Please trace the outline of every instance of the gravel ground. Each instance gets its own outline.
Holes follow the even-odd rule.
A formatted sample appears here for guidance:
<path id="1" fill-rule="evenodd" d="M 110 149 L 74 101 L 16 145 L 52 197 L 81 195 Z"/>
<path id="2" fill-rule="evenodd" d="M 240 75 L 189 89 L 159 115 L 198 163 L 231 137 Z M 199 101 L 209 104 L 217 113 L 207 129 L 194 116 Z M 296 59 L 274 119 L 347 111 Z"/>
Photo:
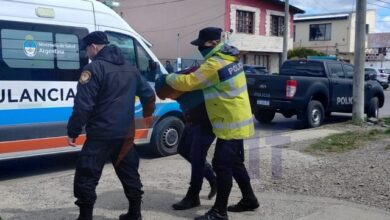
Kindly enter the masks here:
<path id="1" fill-rule="evenodd" d="M 272 191 L 296 194 L 329 197 L 359 203 L 383 209 L 390 210 L 390 137 L 383 139 L 367 142 L 356 149 L 343 153 L 328 153 L 321 155 L 310 155 L 302 151 L 316 140 L 293 143 L 286 146 L 279 146 L 282 155 L 281 170 L 281 174 L 276 176 L 269 172 L 261 173 L 261 176 L 255 182 L 258 191 Z M 363 130 L 351 125 L 345 127 L 337 127 L 337 129 L 350 130 Z M 261 166 L 268 170 L 273 170 L 267 161 L 262 161 Z M 362 129 L 370 129 L 370 127 Z"/>
<path id="2" fill-rule="evenodd" d="M 365 143 L 357 149 L 345 153 L 337 154 L 311 155 L 302 151 L 314 141 L 307 141 L 274 147 L 267 147 L 255 139 L 246 142 L 258 145 L 246 151 L 247 166 L 252 178 L 253 186 L 261 205 L 257 211 L 243 214 L 230 214 L 231 219 L 278 219 L 299 219 L 317 211 L 326 203 L 332 213 L 332 208 L 331 204 L 340 205 L 342 200 L 378 208 L 375 212 L 390 211 L 390 159 L 390 138 Z M 77 215 L 77 209 L 73 203 L 74 200 L 72 190 L 74 171 L 72 167 L 61 171 L 5 180 L 0 183 L 0 216 L 7 220 L 75 219 Z M 201 195 L 203 206 L 196 209 L 183 212 L 172 211 L 171 204 L 181 199 L 185 193 L 190 175 L 190 166 L 179 155 L 165 158 L 151 159 L 142 159 L 140 169 L 145 192 L 143 211 L 146 220 L 162 220 L 191 219 L 195 216 L 203 213 L 211 207 L 213 201 L 205 199 L 209 189 L 206 183 Z M 110 164 L 106 166 L 97 190 L 98 196 L 95 215 L 98 220 L 117 219 L 118 215 L 126 209 L 127 203 L 120 184 Z M 240 198 L 240 193 L 236 185 L 231 194 L 230 203 L 236 203 Z M 345 130 L 357 130 L 355 126 L 348 125 L 327 128 Z M 350 203 L 345 206 L 339 206 L 339 212 L 343 212 L 344 207 L 349 209 Z M 213 149 L 209 153 L 209 160 L 212 155 Z M 357 207 L 358 210 L 366 209 Z"/>

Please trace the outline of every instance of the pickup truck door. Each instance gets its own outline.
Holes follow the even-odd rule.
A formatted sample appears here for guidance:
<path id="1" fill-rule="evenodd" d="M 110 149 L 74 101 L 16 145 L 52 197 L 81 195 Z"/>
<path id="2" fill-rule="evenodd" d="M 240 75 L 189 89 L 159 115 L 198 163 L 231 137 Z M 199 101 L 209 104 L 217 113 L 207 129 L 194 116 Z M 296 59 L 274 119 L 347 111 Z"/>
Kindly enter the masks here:
<path id="1" fill-rule="evenodd" d="M 332 111 L 347 112 L 351 111 L 353 102 L 352 97 L 353 79 L 347 77 L 345 69 L 351 70 L 347 67 L 352 67 L 348 65 L 343 66 L 341 63 L 334 63 L 330 62 L 327 64 L 330 83 L 330 96 L 331 100 L 330 105 L 330 110 Z M 353 73 L 353 67 L 352 70 Z"/>

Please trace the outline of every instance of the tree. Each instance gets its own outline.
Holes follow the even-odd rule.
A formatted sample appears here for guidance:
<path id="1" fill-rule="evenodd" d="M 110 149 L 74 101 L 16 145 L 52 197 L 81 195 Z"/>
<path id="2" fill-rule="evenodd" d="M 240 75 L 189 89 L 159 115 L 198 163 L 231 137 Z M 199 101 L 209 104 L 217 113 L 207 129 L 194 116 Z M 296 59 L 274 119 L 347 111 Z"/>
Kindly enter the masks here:
<path id="1" fill-rule="evenodd" d="M 288 59 L 299 58 L 307 58 L 307 56 L 326 56 L 326 54 L 318 51 L 302 47 L 301 48 L 297 48 L 288 51 Z"/>

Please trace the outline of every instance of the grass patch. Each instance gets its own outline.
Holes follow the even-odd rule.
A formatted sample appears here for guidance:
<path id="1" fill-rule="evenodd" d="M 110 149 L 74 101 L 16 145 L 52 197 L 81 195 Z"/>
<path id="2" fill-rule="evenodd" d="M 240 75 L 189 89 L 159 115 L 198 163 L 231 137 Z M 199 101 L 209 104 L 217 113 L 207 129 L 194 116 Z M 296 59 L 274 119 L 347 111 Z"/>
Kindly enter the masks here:
<path id="1" fill-rule="evenodd" d="M 355 149 L 359 146 L 366 141 L 372 140 L 380 136 L 384 136 L 385 132 L 380 130 L 373 129 L 373 130 L 361 132 L 355 131 L 354 132 L 350 131 L 343 133 L 330 135 L 330 136 L 323 138 L 316 142 L 312 144 L 304 150 L 307 152 L 313 152 L 311 153 L 320 152 L 333 152 L 340 153 L 345 152 L 349 150 Z"/>
<path id="2" fill-rule="evenodd" d="M 349 122 L 351 122 L 351 124 L 358 126 L 363 126 L 365 122 L 365 120 L 357 119 L 353 119 Z"/>
<path id="3" fill-rule="evenodd" d="M 385 124 L 390 125 L 390 118 L 382 118 L 382 120 L 383 120 Z"/>
<path id="4" fill-rule="evenodd" d="M 386 150 L 390 150 L 390 145 L 386 145 L 388 146 L 384 149 Z M 1 220 L 1 219 L 0 218 L 0 220 Z"/>

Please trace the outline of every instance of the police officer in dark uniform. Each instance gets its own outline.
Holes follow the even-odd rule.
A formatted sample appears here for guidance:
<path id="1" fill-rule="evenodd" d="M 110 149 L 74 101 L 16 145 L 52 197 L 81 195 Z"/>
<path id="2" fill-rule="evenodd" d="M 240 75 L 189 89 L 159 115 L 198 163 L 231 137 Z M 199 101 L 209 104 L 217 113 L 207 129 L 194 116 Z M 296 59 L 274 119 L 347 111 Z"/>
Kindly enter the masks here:
<path id="1" fill-rule="evenodd" d="M 165 83 L 165 79 L 166 75 L 162 75 L 157 80 L 155 86 L 157 96 L 162 99 L 169 98 L 176 99 L 180 105 L 180 107 L 184 114 L 186 123 L 178 148 L 178 153 L 185 159 L 191 163 L 191 177 L 190 186 L 184 198 L 171 206 L 176 210 L 183 210 L 199 206 L 200 202 L 199 194 L 201 190 L 203 182 L 203 178 L 207 179 L 211 188 L 208 198 L 211 199 L 216 195 L 216 176 L 211 166 L 206 159 L 208 149 L 215 139 L 215 136 L 212 130 L 212 126 L 208 118 L 204 102 L 204 96 L 201 90 L 194 91 L 185 93 L 175 90 Z M 193 72 L 195 68 L 191 68 L 177 73 L 182 74 Z"/>
<path id="2" fill-rule="evenodd" d="M 78 159 L 74 181 L 74 194 L 77 199 L 75 203 L 80 209 L 78 220 L 91 220 L 93 215 L 93 208 L 96 198 L 95 190 L 100 178 L 105 161 L 110 160 L 115 166 L 115 171 L 123 186 L 125 194 L 129 202 L 129 208 L 127 213 L 120 216 L 120 220 L 142 220 L 140 208 L 143 191 L 138 170 L 139 158 L 133 146 L 135 131 L 134 112 L 135 96 L 139 96 L 143 109 L 143 116 L 150 121 L 155 105 L 155 95 L 153 90 L 136 68 L 132 66 L 126 61 L 119 48 L 113 45 L 108 46 L 109 42 L 104 32 L 97 31 L 89 34 L 82 41 L 82 49 L 86 48 L 87 56 L 93 61 L 84 67 L 77 86 L 77 94 L 74 101 L 73 111 L 68 123 L 68 141 L 71 146 L 76 146 L 75 141 L 82 131 L 82 128 L 85 124 L 87 138 Z"/>

